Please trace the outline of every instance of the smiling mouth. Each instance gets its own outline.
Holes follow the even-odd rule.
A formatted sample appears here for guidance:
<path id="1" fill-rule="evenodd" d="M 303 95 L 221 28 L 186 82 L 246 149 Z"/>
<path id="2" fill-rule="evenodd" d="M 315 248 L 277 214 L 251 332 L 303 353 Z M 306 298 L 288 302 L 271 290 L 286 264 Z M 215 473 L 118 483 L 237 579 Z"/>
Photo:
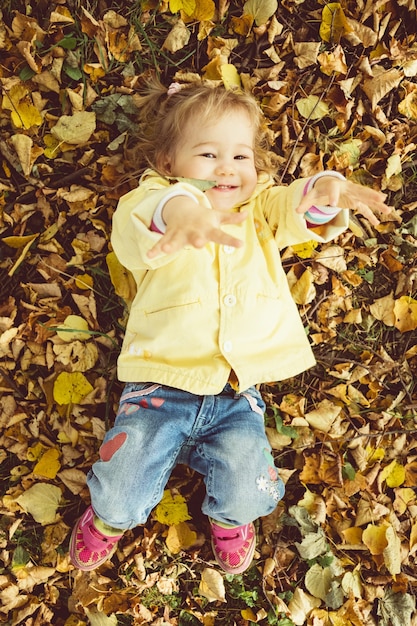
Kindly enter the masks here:
<path id="1" fill-rule="evenodd" d="M 217 185 L 213 188 L 223 191 L 227 191 L 236 189 L 238 187 L 231 185 Z"/>

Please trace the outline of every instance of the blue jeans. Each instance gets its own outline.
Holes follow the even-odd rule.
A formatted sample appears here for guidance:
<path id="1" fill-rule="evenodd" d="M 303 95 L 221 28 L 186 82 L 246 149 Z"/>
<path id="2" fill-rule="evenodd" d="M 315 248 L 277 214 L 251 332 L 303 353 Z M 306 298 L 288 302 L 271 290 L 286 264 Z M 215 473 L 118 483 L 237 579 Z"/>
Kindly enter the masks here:
<path id="1" fill-rule="evenodd" d="M 243 525 L 272 512 L 284 493 L 283 484 L 275 468 L 264 426 L 264 403 L 259 392 L 253 387 L 242 393 L 236 393 L 228 384 L 220 395 L 198 396 L 187 392 L 153 383 L 128 383 L 124 388 L 114 426 L 106 435 L 100 450 L 100 459 L 92 465 L 87 480 L 94 512 L 106 523 L 116 528 L 127 529 L 145 523 L 151 511 L 159 502 L 174 466 L 179 463 L 185 463 L 203 476 L 207 493 L 202 506 L 203 513 L 222 524 Z"/>

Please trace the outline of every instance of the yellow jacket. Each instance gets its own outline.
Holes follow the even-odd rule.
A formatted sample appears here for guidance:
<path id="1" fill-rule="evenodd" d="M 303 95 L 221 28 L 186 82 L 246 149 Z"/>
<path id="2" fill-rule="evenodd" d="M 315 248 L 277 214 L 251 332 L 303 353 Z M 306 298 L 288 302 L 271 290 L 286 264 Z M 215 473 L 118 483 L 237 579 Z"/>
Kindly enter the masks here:
<path id="1" fill-rule="evenodd" d="M 348 224 L 348 210 L 342 210 L 332 222 L 323 227 L 324 233 L 320 236 L 306 227 L 304 217 L 294 211 L 302 196 L 306 179 L 296 181 L 287 187 L 274 185 L 272 178 L 260 175 L 255 193 L 244 205 L 250 216 L 241 224 L 224 226 L 224 230 L 243 240 L 244 244 L 240 249 L 209 242 L 203 249 L 186 248 L 174 254 L 149 259 L 145 254 L 162 235 L 150 230 L 153 214 L 164 195 L 173 190 L 173 184 L 149 169 L 142 177 L 139 186 L 121 198 L 113 218 L 112 245 L 119 260 L 134 276 L 137 286 L 137 293 L 131 308 L 118 365 L 118 379 L 128 382 L 154 382 L 185 390 L 198 395 L 221 393 L 233 369 L 242 391 L 254 384 L 282 380 L 293 376 L 314 365 L 315 360 L 295 303 L 291 296 L 286 276 L 281 264 L 279 248 L 313 239 L 324 242 L 333 238 L 345 230 Z M 190 191 L 209 206 L 206 196 L 189 183 L 177 182 L 174 187 Z"/>

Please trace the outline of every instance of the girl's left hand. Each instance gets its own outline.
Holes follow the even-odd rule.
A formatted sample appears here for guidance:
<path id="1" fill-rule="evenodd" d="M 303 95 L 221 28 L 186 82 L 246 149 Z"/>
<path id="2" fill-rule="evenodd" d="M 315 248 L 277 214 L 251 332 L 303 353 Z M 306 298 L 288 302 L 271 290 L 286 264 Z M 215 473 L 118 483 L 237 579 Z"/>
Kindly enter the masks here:
<path id="1" fill-rule="evenodd" d="M 378 215 L 385 215 L 390 213 L 394 209 L 384 202 L 387 196 L 385 193 L 370 188 L 347 180 L 343 181 L 331 176 L 323 176 L 317 180 L 313 187 L 302 199 L 296 210 L 297 213 L 304 213 L 309 210 L 311 206 L 327 205 L 332 206 L 350 209 L 356 214 L 362 214 L 374 227 L 380 223 Z"/>

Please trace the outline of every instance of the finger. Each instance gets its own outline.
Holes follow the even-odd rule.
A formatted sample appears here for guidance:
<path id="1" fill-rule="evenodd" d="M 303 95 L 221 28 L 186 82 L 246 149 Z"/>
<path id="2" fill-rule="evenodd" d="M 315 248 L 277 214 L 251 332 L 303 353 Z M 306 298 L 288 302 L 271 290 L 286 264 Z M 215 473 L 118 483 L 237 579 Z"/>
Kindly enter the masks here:
<path id="1" fill-rule="evenodd" d="M 355 211 L 355 213 L 359 213 L 368 220 L 371 224 L 375 226 L 379 224 L 379 220 L 368 205 L 361 202 L 356 202 Z"/>

